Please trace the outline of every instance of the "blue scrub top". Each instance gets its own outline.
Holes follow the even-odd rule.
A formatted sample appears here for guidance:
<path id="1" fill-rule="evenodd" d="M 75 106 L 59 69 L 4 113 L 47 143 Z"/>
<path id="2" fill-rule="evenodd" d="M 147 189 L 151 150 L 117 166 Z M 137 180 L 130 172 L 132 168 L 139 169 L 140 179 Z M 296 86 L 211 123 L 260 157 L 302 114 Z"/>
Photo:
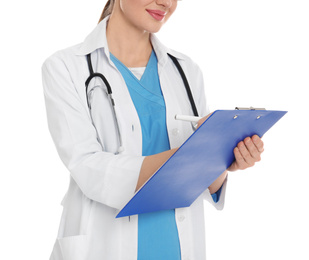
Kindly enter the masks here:
<path id="1" fill-rule="evenodd" d="M 139 117 L 142 131 L 142 152 L 143 156 L 147 156 L 159 153 L 170 149 L 170 146 L 167 132 L 166 121 L 166 111 L 164 98 L 162 94 L 157 67 L 157 58 L 153 50 L 144 72 L 140 80 L 136 78 L 130 70 L 114 56 L 110 53 L 110 58 L 121 73 L 125 81 Z M 181 256 L 178 231 L 175 219 L 175 210 L 162 211 L 144 214 L 140 214 L 138 218 L 138 260 L 180 260 Z M 211 196 L 216 203 L 220 198 L 221 188 L 216 193 Z"/>
<path id="2" fill-rule="evenodd" d="M 140 120 L 142 132 L 142 152 L 143 156 L 153 155 L 170 149 L 169 141 L 167 132 L 166 121 L 166 113 L 165 102 L 162 93 L 157 68 L 157 58 L 153 50 L 145 70 L 140 80 L 137 79 L 131 71 L 114 56 L 111 53 L 110 57 L 122 75 L 126 83 Z M 140 214 L 138 218 L 138 260 L 180 260 L 181 258 L 179 239 L 175 218 L 175 210 L 168 210 L 157 212 L 144 214 Z"/>

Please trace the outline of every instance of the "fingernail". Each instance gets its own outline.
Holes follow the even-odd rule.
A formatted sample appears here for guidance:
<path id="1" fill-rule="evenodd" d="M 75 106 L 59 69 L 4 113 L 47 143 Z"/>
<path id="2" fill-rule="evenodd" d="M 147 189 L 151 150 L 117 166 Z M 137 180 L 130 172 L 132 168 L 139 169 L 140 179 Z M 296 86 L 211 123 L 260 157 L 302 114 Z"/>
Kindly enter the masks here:
<path id="1" fill-rule="evenodd" d="M 245 141 L 246 144 L 248 144 L 252 141 L 251 140 L 250 138 L 246 138 Z"/>
<path id="2" fill-rule="evenodd" d="M 255 134 L 252 138 L 253 141 L 255 142 L 259 140 L 259 137 L 256 135 Z"/>

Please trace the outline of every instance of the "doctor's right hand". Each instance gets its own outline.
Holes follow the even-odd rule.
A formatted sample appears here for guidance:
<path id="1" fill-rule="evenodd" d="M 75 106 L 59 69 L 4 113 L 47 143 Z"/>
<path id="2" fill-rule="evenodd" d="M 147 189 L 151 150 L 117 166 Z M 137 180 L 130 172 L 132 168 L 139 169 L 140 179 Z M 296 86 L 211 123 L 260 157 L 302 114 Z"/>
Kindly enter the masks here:
<path id="1" fill-rule="evenodd" d="M 212 114 L 213 113 L 209 113 L 208 115 L 200 119 L 197 124 L 196 129 L 200 127 Z"/>

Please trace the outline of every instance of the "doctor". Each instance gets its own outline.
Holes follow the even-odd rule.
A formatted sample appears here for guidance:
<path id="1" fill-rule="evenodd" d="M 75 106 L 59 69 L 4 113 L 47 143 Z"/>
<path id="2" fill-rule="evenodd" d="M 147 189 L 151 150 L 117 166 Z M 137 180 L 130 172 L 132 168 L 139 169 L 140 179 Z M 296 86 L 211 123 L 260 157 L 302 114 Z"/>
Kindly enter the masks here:
<path id="1" fill-rule="evenodd" d="M 178 60 L 188 80 L 199 115 L 205 116 L 209 114 L 205 98 L 202 74 L 198 66 L 187 56 L 167 48 L 159 42 L 153 33 L 157 32 L 175 11 L 177 4 L 177 0 L 110 0 L 106 4 L 99 23 L 82 43 L 57 52 L 48 58 L 42 65 L 43 83 L 49 129 L 61 159 L 70 172 L 70 185 L 62 202 L 63 210 L 57 238 L 50 259 L 55 260 L 144 260 L 158 259 L 171 260 L 205 260 L 204 218 L 203 199 L 206 199 L 218 209 L 223 208 L 226 185 L 227 170 L 189 207 L 116 219 L 117 212 L 128 202 L 135 192 L 177 149 L 195 131 L 190 123 L 174 120 L 175 114 L 192 115 L 192 109 L 181 77 L 169 54 Z M 258 161 L 263 150 L 263 141 L 257 136 L 247 138 L 238 144 L 234 151 L 236 159 L 228 170 L 233 171 L 252 166 Z M 106 92 L 106 84 L 97 76 L 90 81 L 86 94 L 85 82 L 90 75 L 86 55 L 91 54 L 91 60 L 94 72 L 102 73 L 108 81 L 112 89 L 115 108 Z"/>

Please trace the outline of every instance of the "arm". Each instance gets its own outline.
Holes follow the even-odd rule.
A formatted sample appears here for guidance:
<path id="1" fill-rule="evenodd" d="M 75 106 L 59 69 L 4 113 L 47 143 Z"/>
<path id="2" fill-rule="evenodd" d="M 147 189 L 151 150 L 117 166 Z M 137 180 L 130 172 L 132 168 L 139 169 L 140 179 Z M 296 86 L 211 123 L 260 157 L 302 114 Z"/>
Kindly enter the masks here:
<path id="1" fill-rule="evenodd" d="M 253 166 L 257 162 L 261 160 L 261 154 L 263 151 L 263 142 L 256 134 L 252 138 L 248 137 L 243 141 L 240 142 L 234 150 L 235 160 L 229 168 L 225 171 L 209 186 L 209 190 L 211 194 L 216 193 L 220 188 L 224 182 L 226 178 L 229 171 L 235 171 L 240 169 L 242 170 Z M 142 165 L 136 189 L 137 190 L 150 178 L 155 171 L 177 151 L 177 148 L 160 153 L 146 157 Z M 203 123 L 209 116 L 209 115 L 202 119 L 201 119 Z M 199 121 L 198 128 L 201 124 Z"/>
<path id="2" fill-rule="evenodd" d="M 95 127 L 93 125 L 89 115 L 87 105 L 79 96 L 71 77 L 70 73 L 61 57 L 57 56 L 53 56 L 46 60 L 42 67 L 42 72 L 44 92 L 48 123 L 49 129 L 59 155 L 64 164 L 70 172 L 73 179 L 84 194 L 90 199 L 114 208 L 120 209 L 134 194 L 141 166 L 145 157 L 123 154 L 115 155 L 104 150 L 98 141 Z"/>
<path id="3" fill-rule="evenodd" d="M 176 152 L 178 148 L 175 148 L 161 153 L 145 157 L 145 158 L 142 165 L 137 184 L 136 189 L 137 190 L 150 178 L 161 165 L 165 162 Z"/>
<path id="4" fill-rule="evenodd" d="M 170 150 L 157 154 L 145 157 L 145 158 L 142 165 L 137 184 L 136 189 L 137 190 L 142 187 L 145 182 L 150 178 L 161 165 L 165 162 L 176 152 L 178 148 L 175 148 Z M 215 193 L 219 190 L 226 178 L 228 172 L 224 171 L 209 187 L 209 190 L 211 194 Z"/>

